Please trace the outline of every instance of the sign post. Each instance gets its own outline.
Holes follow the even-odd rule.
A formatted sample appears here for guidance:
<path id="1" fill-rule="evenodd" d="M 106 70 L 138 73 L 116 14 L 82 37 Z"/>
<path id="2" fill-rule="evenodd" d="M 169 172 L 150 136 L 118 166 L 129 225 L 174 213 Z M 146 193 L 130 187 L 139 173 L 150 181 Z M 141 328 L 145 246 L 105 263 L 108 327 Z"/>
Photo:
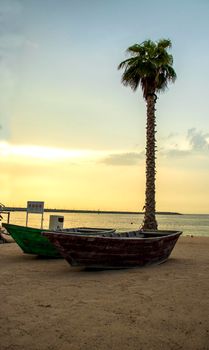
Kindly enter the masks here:
<path id="1" fill-rule="evenodd" d="M 41 219 L 41 230 L 43 227 L 43 222 L 44 206 L 44 202 L 42 201 L 28 201 L 27 204 L 26 222 L 26 228 L 28 224 L 28 215 L 29 213 L 42 214 Z"/>

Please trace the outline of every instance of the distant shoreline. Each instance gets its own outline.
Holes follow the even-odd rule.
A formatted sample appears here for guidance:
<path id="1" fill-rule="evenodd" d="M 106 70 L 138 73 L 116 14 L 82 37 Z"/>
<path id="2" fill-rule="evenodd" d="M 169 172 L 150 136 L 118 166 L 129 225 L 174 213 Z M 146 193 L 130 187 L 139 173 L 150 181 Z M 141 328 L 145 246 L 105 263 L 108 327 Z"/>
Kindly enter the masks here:
<path id="1" fill-rule="evenodd" d="M 144 214 L 144 212 L 126 211 L 116 211 L 96 210 L 86 210 L 66 209 L 51 209 L 47 208 L 43 210 L 45 211 L 43 212 L 71 213 L 75 213 L 94 214 L 118 214 L 125 215 L 129 214 L 134 215 L 140 215 Z M 5 207 L 3 211 L 2 212 L 6 211 L 9 212 L 15 212 L 13 211 L 20 212 L 26 212 L 27 210 L 27 208 L 23 207 Z M 183 214 L 176 212 L 156 212 L 157 215 L 183 215 Z"/>

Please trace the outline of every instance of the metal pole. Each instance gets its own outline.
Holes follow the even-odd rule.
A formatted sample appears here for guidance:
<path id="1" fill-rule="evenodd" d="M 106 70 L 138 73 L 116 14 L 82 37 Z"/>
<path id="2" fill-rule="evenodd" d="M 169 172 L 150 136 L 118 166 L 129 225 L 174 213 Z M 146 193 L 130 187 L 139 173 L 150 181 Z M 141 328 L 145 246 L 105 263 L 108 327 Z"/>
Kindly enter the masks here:
<path id="1" fill-rule="evenodd" d="M 43 214 L 42 212 L 41 225 L 41 229 L 43 229 Z"/>
<path id="2" fill-rule="evenodd" d="M 28 225 L 28 211 L 26 214 L 26 228 Z"/>

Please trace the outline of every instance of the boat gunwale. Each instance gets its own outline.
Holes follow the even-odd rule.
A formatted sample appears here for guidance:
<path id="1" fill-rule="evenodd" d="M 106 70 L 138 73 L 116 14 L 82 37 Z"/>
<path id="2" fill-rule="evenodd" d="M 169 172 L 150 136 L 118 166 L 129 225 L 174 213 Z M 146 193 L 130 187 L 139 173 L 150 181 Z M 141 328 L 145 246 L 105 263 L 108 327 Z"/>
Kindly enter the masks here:
<path id="1" fill-rule="evenodd" d="M 161 230 L 159 232 L 160 236 L 151 236 L 152 233 L 157 233 L 157 231 L 124 231 L 118 232 L 118 234 L 121 233 L 123 234 L 128 233 L 132 233 L 139 232 L 143 234 L 144 233 L 149 235 L 150 233 L 150 237 L 143 237 L 131 236 L 133 237 L 125 236 L 117 236 L 117 232 L 116 233 L 115 237 L 113 232 L 113 236 L 105 236 L 105 233 L 110 235 L 110 232 L 106 231 L 107 232 L 102 232 L 102 236 L 101 234 L 92 234 L 85 235 L 79 234 L 70 234 L 70 235 L 62 231 L 51 231 L 47 230 L 47 231 L 42 231 L 42 233 L 41 234 L 45 236 L 45 232 L 47 237 L 47 234 L 57 236 L 61 236 L 73 238 L 86 239 L 91 238 L 104 240 L 108 239 L 113 240 L 152 240 L 157 240 L 155 241 L 165 238 L 171 238 L 176 236 L 180 236 L 182 233 L 182 231 L 164 231 L 168 233 L 166 234 L 162 234 L 165 233 Z M 162 233 L 161 235 L 160 233 L 161 231 Z"/>
<path id="2" fill-rule="evenodd" d="M 82 233 L 87 233 L 91 230 L 93 232 L 105 233 L 109 233 L 110 234 L 115 232 L 116 230 L 112 228 L 106 228 L 100 227 L 102 228 L 94 227 L 84 227 L 82 226 L 78 227 L 66 228 L 54 230 L 51 230 L 46 228 L 42 228 L 27 226 L 19 225 L 8 223 L 2 222 L 2 227 L 6 229 L 10 227 L 20 228 L 24 230 L 34 230 L 39 232 L 37 233 L 47 232 L 51 232 L 58 233 L 62 232 L 64 235 L 64 233 L 68 234 L 70 232 L 71 234 L 71 232 L 76 234 L 77 233 L 76 230 L 80 230 L 84 232 Z"/>

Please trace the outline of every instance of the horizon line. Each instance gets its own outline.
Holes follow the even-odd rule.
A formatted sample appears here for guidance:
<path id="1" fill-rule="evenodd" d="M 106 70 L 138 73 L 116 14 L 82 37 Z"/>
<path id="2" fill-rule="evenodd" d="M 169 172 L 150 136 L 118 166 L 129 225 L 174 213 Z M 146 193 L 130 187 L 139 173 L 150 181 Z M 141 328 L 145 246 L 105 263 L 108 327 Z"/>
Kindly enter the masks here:
<path id="1" fill-rule="evenodd" d="M 46 208 L 45 207 L 44 212 L 52 212 L 79 213 L 83 213 L 96 214 L 94 213 L 101 214 L 130 214 L 139 215 L 137 214 L 143 215 L 144 213 L 145 212 L 135 211 L 131 211 L 111 210 L 103 210 L 97 209 L 99 210 L 78 209 L 64 209 L 50 208 Z M 23 211 L 27 212 L 27 207 L 4 207 L 2 211 L 2 213 L 6 211 L 11 211 L 9 212 L 16 211 Z M 183 214 L 178 212 L 164 211 L 156 211 L 156 214 L 161 215 L 183 215 Z"/>

